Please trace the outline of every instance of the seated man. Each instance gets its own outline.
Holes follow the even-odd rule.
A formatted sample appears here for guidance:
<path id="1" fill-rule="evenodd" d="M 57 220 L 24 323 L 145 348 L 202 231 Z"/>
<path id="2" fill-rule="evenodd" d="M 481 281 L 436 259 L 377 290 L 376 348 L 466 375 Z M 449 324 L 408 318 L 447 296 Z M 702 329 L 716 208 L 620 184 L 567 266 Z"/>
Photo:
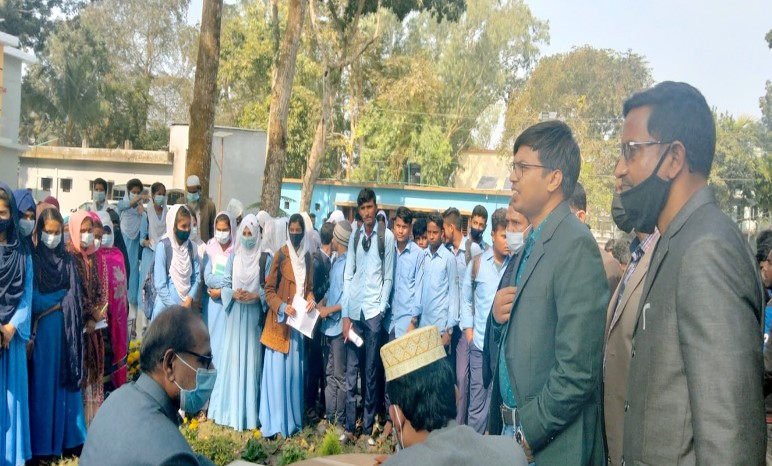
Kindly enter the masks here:
<path id="1" fill-rule="evenodd" d="M 83 466 L 96 465 L 127 466 L 150 465 L 212 465 L 211 461 L 194 453 L 179 430 L 180 419 L 177 412 L 181 408 L 192 414 L 201 410 L 209 399 L 216 377 L 216 371 L 213 366 L 208 331 L 200 315 L 180 306 L 172 306 L 153 320 L 146 332 L 140 357 L 141 377 L 134 383 L 126 384 L 109 396 L 96 415 L 89 429 L 79 464 Z"/>
<path id="2" fill-rule="evenodd" d="M 386 389 L 391 403 L 389 413 L 394 424 L 394 434 L 398 442 L 397 449 L 404 448 L 388 459 L 387 465 L 443 464 L 443 466 L 477 464 L 488 466 L 505 465 L 527 465 L 526 457 L 519 445 L 510 438 L 499 436 L 482 436 L 469 427 L 456 424 L 456 395 L 454 376 L 446 355 L 437 326 L 428 326 L 408 333 L 382 347 L 381 352 L 387 382 Z"/>

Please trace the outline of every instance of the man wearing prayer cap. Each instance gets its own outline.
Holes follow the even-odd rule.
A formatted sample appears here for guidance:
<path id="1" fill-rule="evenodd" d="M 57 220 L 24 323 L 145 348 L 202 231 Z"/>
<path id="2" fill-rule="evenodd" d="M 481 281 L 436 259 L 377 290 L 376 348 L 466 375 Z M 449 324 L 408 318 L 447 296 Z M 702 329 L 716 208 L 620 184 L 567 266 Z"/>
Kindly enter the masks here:
<path id="1" fill-rule="evenodd" d="M 342 211 L 338 210 L 334 210 L 327 219 L 326 222 L 336 224 L 340 222 L 345 221 L 345 217 Z"/>
<path id="2" fill-rule="evenodd" d="M 214 204 L 210 198 L 202 195 L 201 190 L 201 184 L 198 175 L 190 175 L 186 181 L 186 199 L 188 207 L 196 214 L 198 222 L 198 230 L 199 236 L 204 243 L 208 242 L 213 236 L 214 226 L 214 222 L 217 213 Z"/>
<path id="3" fill-rule="evenodd" d="M 526 457 L 520 446 L 510 438 L 496 435 L 484 436 L 467 426 L 456 424 L 456 402 L 455 379 L 437 327 L 427 326 L 410 332 L 383 346 L 380 352 L 386 376 L 386 388 L 391 402 L 389 413 L 394 424 L 394 434 L 397 438 L 397 447 L 403 449 L 387 460 L 387 465 L 408 465 L 427 464 L 458 465 L 479 464 L 487 466 L 506 465 L 527 465 Z"/>
<path id="4" fill-rule="evenodd" d="M 229 202 L 227 208 L 226 207 L 227 212 L 231 214 L 236 220 L 236 224 L 239 225 L 243 217 L 244 208 L 242 203 L 239 199 L 232 198 Z M 261 224 L 261 228 L 265 225 Z"/>

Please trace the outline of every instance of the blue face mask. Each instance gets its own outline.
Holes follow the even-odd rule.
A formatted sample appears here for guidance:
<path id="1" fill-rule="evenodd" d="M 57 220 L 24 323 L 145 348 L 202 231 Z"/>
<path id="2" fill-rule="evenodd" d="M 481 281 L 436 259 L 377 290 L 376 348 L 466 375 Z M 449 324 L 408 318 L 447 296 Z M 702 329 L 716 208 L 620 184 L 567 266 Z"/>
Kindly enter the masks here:
<path id="1" fill-rule="evenodd" d="M 10 217 L 7 219 L 0 219 L 0 232 L 4 232 L 6 231 L 10 228 L 13 223 Z"/>
<path id="2" fill-rule="evenodd" d="M 19 222 L 19 228 L 21 236 L 30 236 L 35 226 L 35 222 L 33 220 L 21 219 Z"/>
<path id="3" fill-rule="evenodd" d="M 241 243 L 245 248 L 250 250 L 255 248 L 255 247 L 257 243 L 257 238 L 253 236 L 254 237 L 251 237 L 241 236 Z"/>
<path id="4" fill-rule="evenodd" d="M 196 203 L 198 202 L 200 198 L 200 194 L 198 192 L 194 193 L 187 192 L 186 196 L 186 200 L 187 198 L 188 203 Z"/>
<path id="5" fill-rule="evenodd" d="M 188 231 L 176 230 L 175 233 L 176 238 L 181 242 L 184 242 L 188 240 L 191 234 L 191 231 Z"/>
<path id="6" fill-rule="evenodd" d="M 166 201 L 166 197 L 163 195 L 155 195 L 153 199 L 155 204 L 155 205 L 160 207 L 164 205 Z"/>
<path id="7" fill-rule="evenodd" d="M 100 202 L 100 203 L 104 201 L 106 197 L 106 192 L 104 191 L 94 191 L 93 198 L 94 202 Z"/>
<path id="8" fill-rule="evenodd" d="M 181 387 L 175 380 L 174 383 L 180 390 L 180 408 L 187 413 L 193 414 L 201 411 L 206 404 L 210 397 L 214 387 L 217 375 L 216 369 L 209 370 L 202 368 L 195 369 L 186 362 L 185 360 L 175 353 L 176 357 L 191 370 L 196 371 L 196 384 L 195 388 L 189 390 Z"/>
<path id="9" fill-rule="evenodd" d="M 137 198 L 138 194 L 136 193 L 129 193 L 129 201 L 132 201 Z"/>

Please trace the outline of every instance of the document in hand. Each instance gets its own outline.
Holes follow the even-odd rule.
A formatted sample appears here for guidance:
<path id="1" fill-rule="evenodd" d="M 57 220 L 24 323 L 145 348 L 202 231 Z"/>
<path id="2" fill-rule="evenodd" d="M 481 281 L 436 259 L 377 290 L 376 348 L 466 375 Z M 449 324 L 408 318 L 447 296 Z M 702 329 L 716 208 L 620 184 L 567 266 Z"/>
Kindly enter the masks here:
<path id="1" fill-rule="evenodd" d="M 316 323 L 319 317 L 319 310 L 315 307 L 308 313 L 306 309 L 308 302 L 300 296 L 295 295 L 292 304 L 292 306 L 296 312 L 296 316 L 289 316 L 287 319 L 287 324 L 294 328 L 307 337 L 312 338 L 312 337 Z"/>

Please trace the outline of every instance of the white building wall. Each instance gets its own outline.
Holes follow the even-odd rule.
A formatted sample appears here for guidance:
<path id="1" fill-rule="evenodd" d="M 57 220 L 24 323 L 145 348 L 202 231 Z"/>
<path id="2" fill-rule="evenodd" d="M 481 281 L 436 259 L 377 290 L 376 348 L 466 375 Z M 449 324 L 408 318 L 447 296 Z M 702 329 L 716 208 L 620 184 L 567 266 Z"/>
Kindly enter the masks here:
<path id="1" fill-rule="evenodd" d="M 224 210 L 231 198 L 238 198 L 246 207 L 260 200 L 262 189 L 265 165 L 267 137 L 266 131 L 216 126 L 215 133 L 231 133 L 226 138 L 214 137 L 212 147 L 212 160 L 210 174 L 210 196 L 218 210 Z M 175 166 L 173 171 L 174 187 L 185 189 L 185 166 L 187 154 L 189 128 L 188 124 L 176 124 L 171 126 L 169 151 L 174 153 Z M 218 201 L 220 188 L 222 192 L 222 202 Z M 222 177 L 220 169 L 221 159 L 223 163 Z M 219 185 L 222 178 L 222 186 Z"/>
<path id="2" fill-rule="evenodd" d="M 115 186 L 124 184 L 132 178 L 138 178 L 147 186 L 158 181 L 163 183 L 169 188 L 173 187 L 172 171 L 173 165 L 127 163 L 94 161 L 37 159 L 22 157 L 20 162 L 19 187 L 32 189 L 34 198 L 41 201 L 49 195 L 55 196 L 59 201 L 62 212 L 66 215 L 73 209 L 77 209 L 81 204 L 91 200 L 90 182 L 99 177 L 109 182 L 113 182 Z M 42 178 L 52 178 L 51 191 L 43 191 L 42 186 Z M 62 183 L 64 179 L 72 179 L 72 189 L 68 192 L 63 192 Z"/>

